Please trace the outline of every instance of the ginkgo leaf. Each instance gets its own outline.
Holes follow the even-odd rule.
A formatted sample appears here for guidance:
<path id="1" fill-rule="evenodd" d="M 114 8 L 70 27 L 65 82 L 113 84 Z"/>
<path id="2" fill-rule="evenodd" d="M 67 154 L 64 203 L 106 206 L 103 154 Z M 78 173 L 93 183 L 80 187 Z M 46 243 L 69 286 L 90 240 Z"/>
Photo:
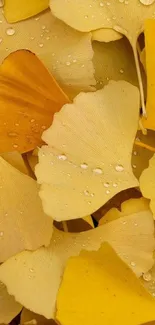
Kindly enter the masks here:
<path id="1" fill-rule="evenodd" d="M 138 183 L 132 172 L 131 163 L 131 156 L 133 143 L 137 128 L 139 105 L 139 92 L 137 88 L 124 81 L 115 82 L 111 81 L 105 88 L 94 93 L 82 93 L 77 96 L 72 104 L 65 105 L 59 113 L 55 115 L 52 126 L 43 133 L 43 140 L 49 145 L 42 147 L 39 151 L 39 163 L 36 167 L 36 174 L 39 184 L 41 184 L 40 195 L 45 213 L 51 216 L 58 221 L 77 218 L 87 216 L 98 209 L 117 193 L 127 188 L 136 187 Z"/>
<path id="2" fill-rule="evenodd" d="M 11 256 L 25 249 L 34 250 L 43 245 L 47 246 L 50 242 L 53 230 L 52 223 L 52 219 L 45 215 L 42 209 L 41 202 L 38 195 L 38 187 L 36 181 L 20 172 L 0 157 L 0 263 Z"/>
<path id="3" fill-rule="evenodd" d="M 79 256 L 70 258 L 66 266 L 57 299 L 57 306 L 56 319 L 63 325 L 74 325 L 78 324 L 83 325 L 87 324 L 94 325 L 98 324 L 99 325 L 106 324 L 111 325 L 115 324 L 138 325 L 143 322 L 155 320 L 155 301 L 148 293 L 133 273 L 119 258 L 109 245 L 105 242 L 97 252 L 90 252 L 82 251 Z"/>
<path id="4" fill-rule="evenodd" d="M 140 34 L 144 29 L 144 21 L 149 18 L 155 18 L 155 2 L 149 5 L 139 0 L 130 0 L 126 3 L 125 1 L 111 0 L 107 2 L 103 1 L 100 2 L 91 0 L 85 0 L 83 3 L 83 0 L 76 1 L 72 0 L 68 1 L 64 0 L 50 0 L 50 6 L 53 14 L 58 18 L 62 20 L 70 26 L 80 31 L 86 32 L 102 28 L 113 28 L 114 30 L 119 32 L 127 37 L 131 44 L 133 49 L 135 60 L 140 89 L 143 112 L 145 114 L 145 108 L 143 87 L 140 70 L 138 58 L 136 45 L 137 39 Z"/>
<path id="5" fill-rule="evenodd" d="M 133 147 L 132 157 L 131 164 L 132 162 L 133 171 L 134 175 L 139 179 L 140 175 L 142 174 L 143 170 L 147 168 L 149 164 L 149 160 L 153 155 L 153 154 L 155 151 L 155 132 L 150 130 L 148 130 L 146 135 L 143 135 L 141 131 L 138 131 L 137 134 L 135 143 Z M 154 151 L 153 153 L 153 149 L 154 147 Z"/>
<path id="6" fill-rule="evenodd" d="M 141 176 L 139 182 L 140 180 L 140 188 L 142 192 L 143 196 L 151 200 L 150 203 L 150 208 L 152 211 L 154 217 L 155 219 L 155 176 L 154 178 L 155 172 L 155 153 L 151 159 L 150 159 L 149 163 L 149 167 L 142 172 Z"/>
<path id="7" fill-rule="evenodd" d="M 10 164 L 21 172 L 27 175 L 29 175 L 29 171 L 26 165 L 22 156 L 19 152 L 15 151 L 11 152 L 9 152 L 1 153 L 1 157 L 5 160 Z"/>
<path id="8" fill-rule="evenodd" d="M 123 36 L 123 35 L 112 29 L 108 28 L 101 28 L 103 29 L 99 29 L 92 31 L 92 40 L 95 41 L 95 40 L 101 42 L 109 42 L 118 40 L 122 38 Z"/>
<path id="9" fill-rule="evenodd" d="M 17 150 L 23 153 L 31 150 L 42 143 L 41 138 L 42 132 L 51 125 L 52 119 L 55 112 L 59 111 L 62 106 L 70 100 L 61 89 L 53 77 L 49 73 L 39 59 L 32 52 L 21 50 L 10 54 L 4 61 L 0 67 L 0 112 L 1 116 L 0 123 L 0 152 L 7 152 Z"/>
<path id="10" fill-rule="evenodd" d="M 95 70 L 95 78 L 97 82 L 97 89 L 101 88 L 111 80 L 125 80 L 138 87 L 138 82 L 135 65 L 133 53 L 130 45 L 126 38 L 122 39 L 114 42 L 105 43 L 93 42 L 93 47 L 94 53 L 93 62 Z M 144 84 L 146 83 L 143 75 Z"/>
<path id="11" fill-rule="evenodd" d="M 48 8 L 49 4 L 49 0 L 33 0 L 29 1 L 25 0 L 5 0 L 4 5 L 4 13 L 6 18 L 9 23 L 13 23 L 21 20 L 26 19 L 32 16 L 36 15 L 42 11 Z"/>
<path id="12" fill-rule="evenodd" d="M 107 241 L 115 249 L 117 253 L 128 265 L 134 271 L 137 276 L 140 276 L 151 268 L 154 262 L 153 257 L 153 251 L 155 247 L 153 218 L 150 210 L 146 210 L 123 217 L 91 230 L 80 233 L 68 233 L 62 232 L 54 228 L 54 230 L 50 246 L 47 248 L 41 248 L 33 252 L 24 251 L 9 259 L 0 266 L 0 279 L 7 287 L 9 293 L 14 295 L 17 301 L 21 303 L 27 308 L 48 318 L 53 318 L 55 311 L 55 304 L 58 290 L 61 282 L 65 264 L 69 257 L 78 255 L 82 249 L 90 250 L 98 250 L 103 242 Z M 10 276 L 11 269 L 11 278 Z"/>
<path id="13" fill-rule="evenodd" d="M 22 309 L 22 307 L 19 303 L 15 301 L 14 297 L 9 295 L 6 288 L 4 284 L 0 282 L 0 323 L 2 323 L 6 324 L 12 321 L 13 318 L 19 314 Z"/>
<path id="14" fill-rule="evenodd" d="M 81 33 L 72 29 L 59 20 L 52 16 L 50 10 L 48 10 L 34 18 L 29 19 L 15 24 L 8 24 L 5 19 L 2 9 L 0 7 L 0 21 L 4 22 L 0 26 L 1 29 L 0 36 L 2 40 L 0 46 L 0 63 L 12 52 L 21 49 L 27 49 L 35 53 L 65 90 L 70 95 L 76 94 L 82 90 L 87 91 L 92 90 L 95 83 L 93 62 L 92 64 L 93 53 L 91 41 L 91 33 Z"/>
<path id="15" fill-rule="evenodd" d="M 154 105 L 155 99 L 155 76 L 154 72 L 155 68 L 155 45 L 153 41 L 152 40 L 154 36 L 155 30 L 155 20 L 146 20 L 145 25 L 145 51 L 146 63 L 147 83 L 147 105 L 146 103 L 147 118 L 143 118 L 142 121 L 143 125 L 145 128 L 155 130 L 155 103 Z"/>
<path id="16" fill-rule="evenodd" d="M 135 198 L 141 198 L 141 193 L 138 188 L 132 188 L 130 189 L 124 190 L 117 194 L 112 198 L 104 205 L 98 210 L 97 211 L 93 213 L 93 218 L 98 222 L 110 209 L 114 208 L 121 209 L 121 205 L 124 201 Z"/>
<path id="17" fill-rule="evenodd" d="M 116 208 L 111 208 L 99 221 L 99 225 L 102 225 L 117 219 L 121 217 L 123 217 L 127 216 L 131 214 L 137 213 L 141 211 L 145 211 L 149 210 L 149 201 L 146 199 L 142 197 L 137 200 L 136 198 L 134 199 L 130 199 L 126 201 L 124 201 L 121 205 L 121 211 Z"/>
<path id="18" fill-rule="evenodd" d="M 145 48 L 141 51 L 140 56 L 140 60 L 143 66 L 145 71 L 146 71 L 146 52 Z"/>
<path id="19" fill-rule="evenodd" d="M 25 308 L 23 308 L 21 315 L 20 321 L 20 325 L 27 325 L 28 323 L 34 325 L 34 323 L 38 325 L 57 325 L 55 321 L 50 319 L 50 320 L 38 314 L 34 313 L 31 311 Z"/>

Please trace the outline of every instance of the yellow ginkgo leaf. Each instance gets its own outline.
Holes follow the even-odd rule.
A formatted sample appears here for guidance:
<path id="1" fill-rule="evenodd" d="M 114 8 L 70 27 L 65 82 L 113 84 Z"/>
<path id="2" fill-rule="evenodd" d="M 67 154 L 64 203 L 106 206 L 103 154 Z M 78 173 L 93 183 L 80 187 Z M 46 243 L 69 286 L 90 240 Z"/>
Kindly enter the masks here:
<path id="1" fill-rule="evenodd" d="M 6 324 L 12 321 L 13 318 L 19 314 L 22 309 L 22 307 L 19 303 L 15 301 L 14 297 L 9 295 L 6 288 L 4 284 L 0 282 L 0 323 L 2 323 Z"/>
<path id="2" fill-rule="evenodd" d="M 147 321 L 151 321 L 155 319 L 155 300 L 151 297 L 132 272 L 119 258 L 109 245 L 105 242 L 97 252 L 90 252 L 82 251 L 79 256 L 70 258 L 66 266 L 57 299 L 57 307 L 56 318 L 60 323 L 62 325 L 74 325 L 78 324 L 83 325 L 87 324 L 94 325 L 98 324 L 99 325 L 106 324 L 111 325 L 115 324 L 138 325 Z"/>
<path id="3" fill-rule="evenodd" d="M 93 62 L 95 70 L 95 78 L 97 82 L 97 89 L 101 88 L 111 80 L 125 80 L 131 83 L 136 86 L 138 86 L 138 82 L 133 54 L 132 49 L 128 41 L 124 38 L 114 42 L 105 43 L 93 42 L 93 47 L 94 53 Z M 144 74 L 143 76 L 144 84 L 145 84 Z"/>
<path id="4" fill-rule="evenodd" d="M 154 74 L 155 68 L 155 45 L 153 41 L 152 40 L 154 36 L 155 30 L 155 20 L 153 19 L 151 20 L 146 20 L 145 25 L 145 49 L 146 63 L 147 83 L 147 105 L 146 103 L 147 118 L 143 118 L 142 121 L 143 125 L 145 128 L 155 130 L 155 72 Z"/>
<path id="5" fill-rule="evenodd" d="M 143 135 L 141 131 L 138 131 L 137 134 L 133 148 L 132 155 L 132 159 L 131 161 L 134 175 L 139 179 L 140 176 L 143 171 L 143 170 L 147 168 L 149 164 L 149 160 L 153 155 L 155 151 L 155 132 L 151 130 L 148 130 L 146 135 Z"/>
<path id="6" fill-rule="evenodd" d="M 35 325 L 35 324 L 40 325 L 57 325 L 55 321 L 51 319 L 50 320 L 38 314 L 34 313 L 31 311 L 25 308 L 23 308 L 20 319 L 20 325 L 26 325 L 30 324 Z"/>
<path id="7" fill-rule="evenodd" d="M 17 301 L 18 301 L 27 308 L 48 318 L 53 318 L 55 311 L 55 304 L 58 290 L 61 282 L 65 264 L 69 257 L 78 255 L 82 249 L 90 250 L 98 250 L 103 242 L 107 241 L 115 249 L 117 253 L 128 265 L 134 272 L 139 277 L 150 269 L 154 263 L 153 256 L 153 251 L 155 247 L 153 218 L 151 213 L 148 209 L 118 219 L 94 229 L 80 233 L 65 233 L 54 228 L 54 230 L 50 246 L 47 248 L 41 248 L 33 252 L 24 251 L 9 259 L 0 266 L 0 280 L 7 285 L 9 293 L 14 295 Z M 10 276 L 11 269 L 11 278 Z"/>
<path id="8" fill-rule="evenodd" d="M 5 160 L 11 165 L 17 169 L 21 172 L 27 175 L 29 175 L 29 171 L 26 165 L 22 156 L 19 152 L 15 151 L 11 152 L 9 152 L 1 153 L 1 157 Z"/>
<path id="9" fill-rule="evenodd" d="M 10 53 L 20 49 L 27 49 L 36 54 L 56 79 L 69 95 L 73 95 L 83 90 L 88 91 L 93 89 L 92 85 L 95 85 L 94 71 L 93 62 L 92 64 L 93 53 L 91 41 L 91 33 L 81 33 L 76 31 L 69 27 L 59 20 L 53 17 L 49 9 L 36 17 L 14 24 L 8 24 L 3 15 L 2 9 L 0 7 L 0 20 L 2 23 L 0 26 L 0 39 L 2 39 L 0 46 L 0 64 Z"/>
<path id="10" fill-rule="evenodd" d="M 123 35 L 112 29 L 108 28 L 101 28 L 103 29 L 99 29 L 92 31 L 92 40 L 94 41 L 105 42 L 109 42 L 118 40 L 122 38 L 123 36 Z"/>
<path id="11" fill-rule="evenodd" d="M 155 176 L 154 178 L 155 172 L 155 153 L 151 159 L 150 159 L 149 163 L 149 167 L 142 172 L 141 176 L 139 182 L 140 180 L 140 188 L 142 192 L 143 196 L 151 200 L 150 203 L 150 208 L 152 211 L 154 217 L 155 219 Z"/>
<path id="12" fill-rule="evenodd" d="M 146 52 L 145 48 L 141 51 L 140 56 L 140 60 L 143 66 L 145 71 L 146 71 Z"/>
<path id="13" fill-rule="evenodd" d="M 137 213 L 141 211 L 147 211 L 149 208 L 149 201 L 146 199 L 142 197 L 137 200 L 136 198 L 134 199 L 130 199 L 126 201 L 124 201 L 121 205 L 121 211 L 116 208 L 113 208 L 108 211 L 99 221 L 99 225 L 102 225 L 122 217 L 132 214 Z"/>
<path id="14" fill-rule="evenodd" d="M 53 228 L 52 225 L 52 219 L 45 215 L 42 209 L 41 202 L 38 195 L 38 188 L 37 184 L 33 179 L 17 170 L 0 157 L 0 263 L 11 256 L 25 249 L 34 250 L 43 245 L 47 246 L 50 242 Z"/>
<path id="15" fill-rule="evenodd" d="M 64 0 L 50 0 L 50 6 L 53 14 L 58 18 L 62 20 L 70 26 L 80 31 L 86 32 L 102 28 L 112 28 L 116 31 L 126 36 L 130 42 L 133 48 L 137 71 L 140 89 L 143 112 L 145 114 L 145 108 L 143 87 L 140 70 L 136 46 L 137 42 L 137 38 L 144 29 L 144 21 L 149 18 L 155 18 L 155 2 L 149 2 L 145 3 L 140 0 L 131 0 L 127 2 L 123 1 L 109 0 L 108 2 L 102 1 L 100 2 L 91 0 L 77 0 L 79 1 L 72 0 L 68 1 Z"/>
<path id="16" fill-rule="evenodd" d="M 49 0 L 33 0 L 29 1 L 25 0 L 5 0 L 4 5 L 4 13 L 6 18 L 9 23 L 12 23 L 17 22 L 21 20 L 26 19 L 32 16 L 36 15 L 42 11 L 48 8 L 49 4 Z"/>
<path id="17" fill-rule="evenodd" d="M 128 188 L 137 187 L 138 183 L 132 172 L 131 163 L 131 158 L 132 148 L 138 124 L 139 106 L 139 92 L 137 88 L 124 81 L 115 82 L 111 81 L 105 88 L 94 93 L 80 93 L 74 100 L 73 104 L 64 105 L 61 111 L 55 115 L 52 126 L 43 133 L 43 140 L 49 145 L 42 147 L 39 151 L 39 163 L 36 167 L 36 173 L 39 185 L 41 183 L 40 195 L 45 213 L 52 216 L 57 221 L 80 218 L 90 214 L 98 209 L 117 193 Z"/>

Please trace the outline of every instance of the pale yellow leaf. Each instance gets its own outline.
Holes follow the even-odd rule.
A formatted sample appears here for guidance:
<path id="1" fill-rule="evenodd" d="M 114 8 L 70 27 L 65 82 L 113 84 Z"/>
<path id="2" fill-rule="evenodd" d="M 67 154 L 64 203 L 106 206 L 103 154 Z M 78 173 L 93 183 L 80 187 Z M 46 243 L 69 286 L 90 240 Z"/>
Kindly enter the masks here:
<path id="1" fill-rule="evenodd" d="M 103 29 L 99 29 L 92 31 L 92 40 L 94 41 L 105 42 L 109 42 L 118 40 L 122 38 L 123 36 L 123 35 L 119 33 L 114 30 L 109 28 L 110 29 L 106 28 L 101 28 Z"/>
<path id="2" fill-rule="evenodd" d="M 26 307 L 34 312 L 41 314 L 48 318 L 54 318 L 55 306 L 57 294 L 62 278 L 65 265 L 69 257 L 79 255 L 80 251 L 84 249 L 89 250 L 98 250 L 103 242 L 107 241 L 116 251 L 118 255 L 122 258 L 135 273 L 138 277 L 149 270 L 153 264 L 153 251 L 155 247 L 154 234 L 154 228 L 153 217 L 149 209 L 125 216 L 94 229 L 80 233 L 67 233 L 54 229 L 50 246 L 47 248 L 41 248 L 33 252 L 24 251 L 9 259 L 0 266 L 0 280 L 4 282 L 7 286 L 9 293 L 14 295 L 16 299 Z M 137 199 L 137 204 L 139 207 L 139 202 Z M 11 278 L 10 276 L 11 269 Z"/>
<path id="3" fill-rule="evenodd" d="M 36 181 L 20 172 L 0 157 L 0 263 L 11 256 L 25 249 L 34 250 L 43 245 L 47 246 L 50 242 L 53 230 L 52 219 L 45 215 L 42 209 L 41 202 L 38 195 L 38 187 Z"/>
<path id="4" fill-rule="evenodd" d="M 9 295 L 6 288 L 4 284 L 0 282 L 0 323 L 2 323 L 6 324 L 12 321 L 13 318 L 17 316 L 22 309 L 22 307 L 19 303 L 15 301 L 14 297 Z"/>
<path id="5" fill-rule="evenodd" d="M 35 53 L 44 64 L 67 93 L 72 96 L 83 90 L 93 90 L 92 85 L 95 85 L 94 73 L 94 69 L 92 61 L 93 53 L 91 42 L 91 33 L 81 33 L 72 29 L 59 20 L 53 17 L 49 9 L 37 16 L 15 24 L 8 24 L 6 21 L 1 8 L 0 9 L 0 21 L 3 21 L 0 25 L 0 37 L 2 41 L 0 45 L 0 64 L 8 54 L 19 49 L 27 49 Z"/>
<path id="6" fill-rule="evenodd" d="M 140 178 L 140 188 L 142 192 L 143 196 L 149 199 L 150 199 L 150 208 L 152 211 L 154 217 L 155 219 L 155 153 L 151 159 L 150 159 L 148 168 L 143 171 Z"/>
<path id="7" fill-rule="evenodd" d="M 87 324 L 94 325 L 101 325 L 105 324 L 110 325 L 118 324 L 133 325 L 138 325 L 143 322 L 150 321 L 155 319 L 155 300 L 149 294 L 141 284 L 130 269 L 121 261 L 109 245 L 106 243 L 96 252 L 81 252 L 79 256 L 70 258 L 66 266 L 57 299 L 57 307 L 56 318 L 61 325 L 83 325 Z"/>
<path id="8" fill-rule="evenodd" d="M 83 217 L 89 215 L 98 209 L 117 193 L 128 188 L 137 187 L 138 183 L 132 172 L 131 163 L 131 158 L 132 148 L 138 124 L 139 106 L 139 92 L 137 88 L 124 81 L 115 82 L 111 81 L 108 85 L 94 93 L 82 93 L 75 98 L 73 104 L 64 105 L 61 111 L 55 115 L 52 126 L 43 133 L 43 140 L 49 145 L 42 147 L 39 151 L 39 163 L 36 167 L 36 174 L 39 184 L 41 184 L 40 195 L 45 213 L 51 216 L 58 221 Z"/>
<path id="9" fill-rule="evenodd" d="M 29 171 L 26 165 L 22 156 L 19 152 L 15 151 L 13 152 L 6 152 L 1 154 L 1 157 L 5 160 L 10 164 L 21 172 L 27 175 L 29 175 Z"/>

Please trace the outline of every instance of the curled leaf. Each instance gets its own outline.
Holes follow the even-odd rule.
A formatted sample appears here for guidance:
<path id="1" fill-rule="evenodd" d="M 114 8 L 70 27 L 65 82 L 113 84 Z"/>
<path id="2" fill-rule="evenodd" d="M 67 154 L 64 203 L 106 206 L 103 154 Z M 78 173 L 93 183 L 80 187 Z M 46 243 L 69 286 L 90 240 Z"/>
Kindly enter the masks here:
<path id="1" fill-rule="evenodd" d="M 6 288 L 4 284 L 0 282 L 0 323 L 2 323 L 6 324 L 12 321 L 12 319 L 18 315 L 22 309 L 22 307 L 19 303 L 15 301 L 14 297 L 9 295 Z"/>
<path id="2" fill-rule="evenodd" d="M 155 219 L 155 176 L 154 178 L 155 172 L 155 153 L 151 159 L 150 159 L 149 163 L 149 167 L 142 172 L 140 179 L 140 188 L 142 192 L 143 196 L 151 200 L 150 203 L 150 208 L 152 211 L 154 217 Z"/>
<path id="3" fill-rule="evenodd" d="M 137 325 L 147 321 L 151 321 L 155 319 L 155 303 L 153 297 L 151 297 L 132 272 L 119 258 L 109 245 L 106 243 L 96 252 L 92 252 L 82 251 L 79 256 L 70 258 L 66 266 L 57 299 L 57 307 L 56 318 L 62 325 L 66 325 L 70 324 L 74 325 L 79 324 L 84 325 L 88 323 L 92 325 L 115 324 Z"/>
<path id="4" fill-rule="evenodd" d="M 91 40 L 91 33 L 81 33 L 72 29 L 59 20 L 52 16 L 51 11 L 48 10 L 40 14 L 36 17 L 31 18 L 12 25 L 8 24 L 3 15 L 2 7 L 0 9 L 0 21 L 4 21 L 1 25 L 1 32 L 0 36 L 2 40 L 0 47 L 0 64 L 8 55 L 8 54 L 21 49 L 27 49 L 37 55 L 38 57 L 45 65 L 69 96 L 73 96 L 81 91 L 87 91 L 95 89 L 92 86 L 96 84 L 94 76 L 94 69 L 92 61 L 93 55 Z M 41 77 L 38 73 L 38 78 Z"/>
<path id="5" fill-rule="evenodd" d="M 124 81 L 115 82 L 111 81 L 105 88 L 94 93 L 82 93 L 75 98 L 73 104 L 65 105 L 59 113 L 55 115 L 52 126 L 48 130 L 43 133 L 43 140 L 49 145 L 42 147 L 39 151 L 39 163 L 36 167 L 36 174 L 39 184 L 41 184 L 40 195 L 45 213 L 52 216 L 57 221 L 80 218 L 90 214 L 98 209 L 117 193 L 127 188 L 136 187 L 138 183 L 132 172 L 131 165 L 131 156 L 133 143 L 137 127 L 139 111 L 139 92 L 137 88 Z"/>
<path id="6" fill-rule="evenodd" d="M 43 245 L 47 246 L 49 244 L 52 234 L 53 227 L 52 226 L 52 219 L 45 215 L 42 209 L 41 202 L 38 196 L 38 188 L 37 184 L 33 179 L 17 170 L 0 157 L 0 263 L 11 256 L 25 249 L 34 250 Z"/>
<path id="7" fill-rule="evenodd" d="M 33 0 L 29 1 L 25 0 L 5 0 L 4 11 L 5 16 L 8 22 L 11 23 L 17 22 L 21 20 L 29 18 L 29 17 L 37 15 L 39 13 L 44 10 L 48 8 L 49 4 L 49 0 Z"/>
<path id="8" fill-rule="evenodd" d="M 66 263 L 69 257 L 79 255 L 82 249 L 90 250 L 98 250 L 103 242 L 107 241 L 115 250 L 122 259 L 134 271 L 137 276 L 140 276 L 151 268 L 154 262 L 152 255 L 155 246 L 154 239 L 154 226 L 151 211 L 147 210 L 131 214 L 113 221 L 94 229 L 80 233 L 75 234 L 62 232 L 54 228 L 54 230 L 50 246 L 47 248 L 40 248 L 34 252 L 24 251 L 9 259 L 0 266 L 0 280 L 6 284 L 10 294 L 14 295 L 17 301 L 21 302 L 25 307 L 48 318 L 53 318 L 56 306 L 55 305 L 58 291 Z M 128 205 L 131 205 L 129 200 Z M 10 276 L 11 269 L 11 278 Z"/>

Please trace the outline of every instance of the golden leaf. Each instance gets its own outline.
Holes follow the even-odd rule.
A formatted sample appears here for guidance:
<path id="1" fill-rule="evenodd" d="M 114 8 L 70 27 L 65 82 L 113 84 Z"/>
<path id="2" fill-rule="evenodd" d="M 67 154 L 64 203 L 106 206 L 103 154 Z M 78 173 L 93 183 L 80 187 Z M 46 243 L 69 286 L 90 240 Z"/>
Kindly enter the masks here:
<path id="1" fill-rule="evenodd" d="M 155 320 L 155 301 L 148 293 L 133 273 L 119 258 L 109 245 L 105 242 L 97 252 L 90 252 L 82 251 L 79 256 L 70 258 L 66 266 L 57 299 L 57 306 L 56 319 L 63 325 L 74 325 L 78 324 L 83 325 L 87 324 L 94 325 L 98 324 L 99 325 L 106 324 L 111 325 L 115 324 L 138 325 L 143 322 Z"/>
<path id="2" fill-rule="evenodd" d="M 49 244 L 52 234 L 53 229 L 52 224 L 52 219 L 45 215 L 42 209 L 41 202 L 38 196 L 38 187 L 36 183 L 33 179 L 17 170 L 0 157 L 0 263 L 11 256 L 25 249 L 34 250 L 43 245 L 47 246 Z"/>
<path id="3" fill-rule="evenodd" d="M 49 4 L 49 0 L 33 0 L 29 1 L 25 0 L 5 0 L 4 7 L 4 13 L 6 18 L 9 23 L 13 23 L 36 15 L 42 11 L 48 8 Z"/>
<path id="4" fill-rule="evenodd" d="M 10 164 L 21 172 L 27 175 L 29 175 L 29 171 L 22 156 L 19 152 L 15 151 L 11 152 L 9 152 L 1 153 L 1 157 L 5 160 Z"/>
<path id="5" fill-rule="evenodd" d="M 132 172 L 131 163 L 131 156 L 133 143 L 137 128 L 139 111 L 139 92 L 137 88 L 124 81 L 115 82 L 111 81 L 108 85 L 94 93 L 82 93 L 75 98 L 73 104 L 65 105 L 59 113 L 55 115 L 52 126 L 43 133 L 43 140 L 49 145 L 42 147 L 39 151 L 39 163 L 36 167 L 36 174 L 39 184 L 41 184 L 40 195 L 45 213 L 52 216 L 57 221 L 80 218 L 89 215 L 98 209 L 117 193 L 127 188 L 136 187 L 138 183 Z"/>
<path id="6" fill-rule="evenodd" d="M 0 280 L 4 282 L 8 289 L 10 294 L 14 295 L 17 301 L 21 303 L 27 308 L 48 318 L 53 318 L 55 311 L 55 305 L 57 294 L 62 278 L 65 265 L 69 257 L 79 255 L 80 251 L 84 249 L 89 250 L 98 250 L 103 242 L 107 241 L 115 250 L 122 259 L 134 271 L 137 276 L 140 276 L 151 268 L 153 264 L 153 251 L 155 246 L 154 235 L 154 228 L 153 217 L 149 209 L 125 216 L 94 229 L 80 233 L 68 233 L 62 232 L 54 228 L 54 230 L 50 246 L 47 248 L 41 248 L 33 252 L 25 251 L 9 259 L 0 266 Z M 139 205 L 138 199 L 136 204 Z M 130 205 L 130 200 L 128 204 Z M 11 278 L 10 276 L 11 269 Z"/>
<path id="7" fill-rule="evenodd" d="M 69 101 L 68 97 L 63 92 L 53 77 L 49 73 L 38 58 L 30 52 L 21 50 L 10 54 L 4 61 L 0 67 L 0 112 L 1 116 L 0 123 L 0 152 L 7 152 L 17 150 L 22 153 L 33 149 L 42 143 L 41 136 L 43 131 L 50 126 L 55 112 L 59 111 L 62 106 Z"/>
<path id="8" fill-rule="evenodd" d="M 155 176 L 154 178 L 155 172 L 155 153 L 151 159 L 150 159 L 149 163 L 149 167 L 142 172 L 141 176 L 139 182 L 140 180 L 140 188 L 143 195 L 145 197 L 151 200 L 150 203 L 150 208 L 152 211 L 155 220 Z"/>
<path id="9" fill-rule="evenodd" d="M 31 324 L 33 325 L 35 323 L 38 325 L 57 325 L 55 321 L 51 319 L 50 320 L 38 314 L 33 313 L 32 311 L 28 310 L 25 308 L 23 308 L 21 315 L 20 321 L 20 325 L 24 325 Z"/>

